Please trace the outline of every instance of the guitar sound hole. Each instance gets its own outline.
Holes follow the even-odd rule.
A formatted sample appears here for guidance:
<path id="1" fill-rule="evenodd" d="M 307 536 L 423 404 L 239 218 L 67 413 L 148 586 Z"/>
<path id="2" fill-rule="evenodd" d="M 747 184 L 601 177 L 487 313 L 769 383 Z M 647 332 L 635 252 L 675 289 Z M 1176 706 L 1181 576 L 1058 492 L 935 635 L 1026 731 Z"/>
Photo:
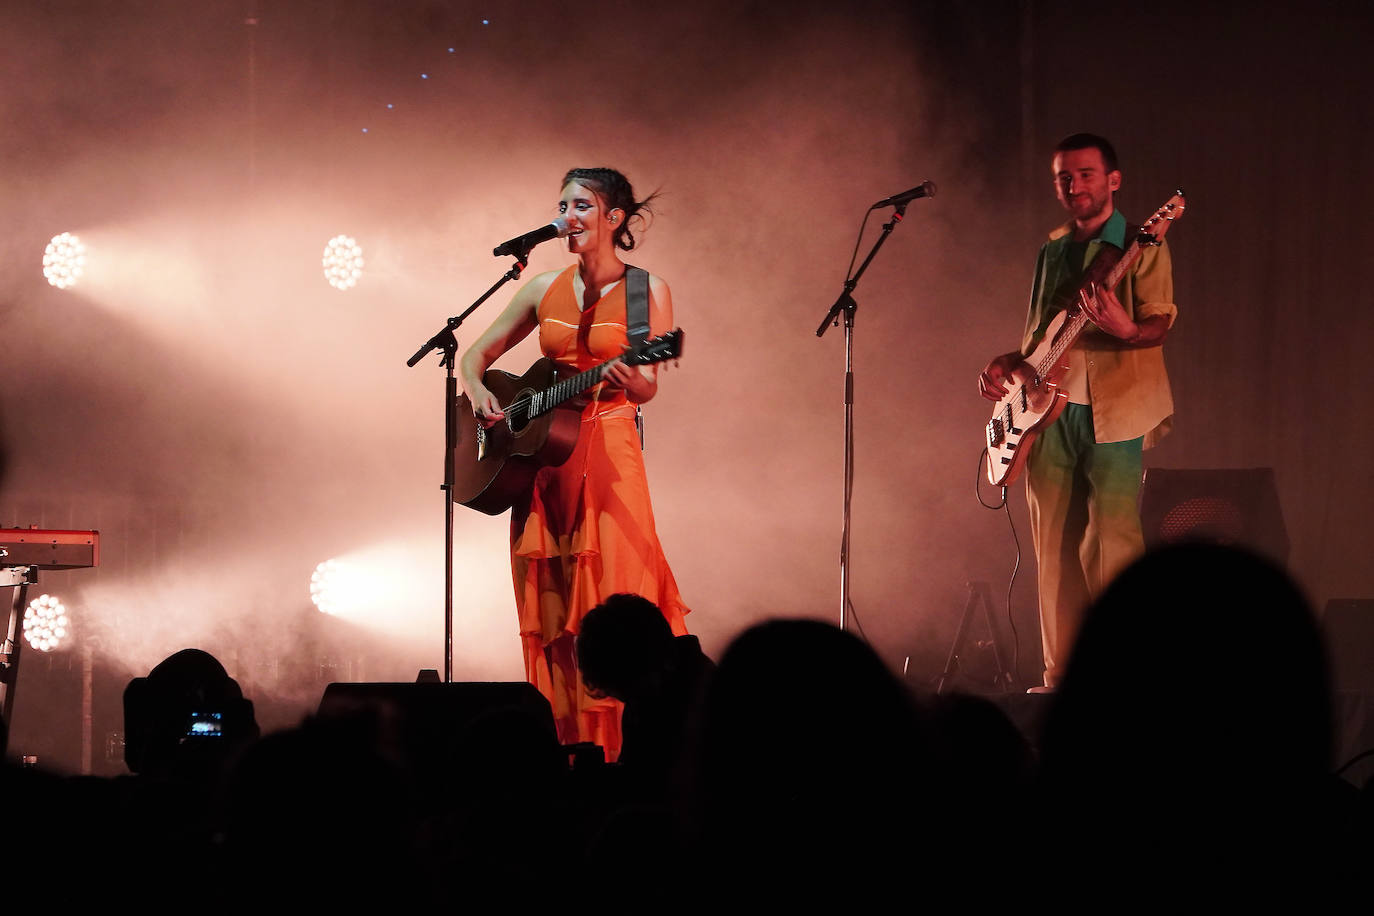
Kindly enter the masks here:
<path id="1" fill-rule="evenodd" d="M 521 392 L 514 397 L 506 413 L 506 424 L 513 435 L 520 435 L 528 426 L 530 421 L 528 400 L 534 395 L 534 390 L 527 390 Z"/>

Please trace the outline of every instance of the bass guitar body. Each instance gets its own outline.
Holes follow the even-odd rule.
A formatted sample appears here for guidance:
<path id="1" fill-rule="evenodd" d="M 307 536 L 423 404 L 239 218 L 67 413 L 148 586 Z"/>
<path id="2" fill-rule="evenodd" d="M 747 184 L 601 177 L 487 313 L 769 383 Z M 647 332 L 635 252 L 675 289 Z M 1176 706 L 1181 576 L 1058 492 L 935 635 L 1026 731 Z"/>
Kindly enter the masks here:
<path id="1" fill-rule="evenodd" d="M 549 358 L 540 358 L 521 377 L 502 370 L 488 370 L 482 381 L 496 396 L 507 417 L 485 429 L 474 420 L 471 403 L 465 394 L 459 394 L 457 406 L 457 439 L 454 466 L 454 501 L 492 516 L 503 513 L 531 491 L 535 475 L 542 467 L 560 465 L 569 458 L 576 444 L 581 424 L 580 403 L 563 404 L 533 418 L 507 408 L 551 387 L 557 381 L 556 364 Z"/>
<path id="2" fill-rule="evenodd" d="M 1024 467 L 1031 446 L 1037 435 L 1056 420 L 1068 402 L 1068 394 L 1057 384 L 1068 368 L 1067 360 L 1049 360 L 1056 337 L 1061 333 L 1069 312 L 1061 312 L 1052 320 L 1040 345 L 1014 372 L 1006 394 L 998 401 L 986 430 L 987 440 L 988 478 L 993 485 L 1006 486 L 1016 478 Z M 1037 374 L 1035 366 L 1045 366 L 1047 371 Z"/>

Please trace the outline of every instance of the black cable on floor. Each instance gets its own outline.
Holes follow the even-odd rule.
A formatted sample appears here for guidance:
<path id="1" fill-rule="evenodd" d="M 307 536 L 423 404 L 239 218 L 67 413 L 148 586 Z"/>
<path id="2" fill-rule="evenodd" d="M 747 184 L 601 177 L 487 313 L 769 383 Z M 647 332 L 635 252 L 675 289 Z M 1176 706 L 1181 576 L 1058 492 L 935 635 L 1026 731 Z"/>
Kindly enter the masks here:
<path id="1" fill-rule="evenodd" d="M 987 456 L 987 449 L 980 447 L 975 482 L 975 495 L 980 505 L 990 510 L 1004 510 L 1015 546 L 1015 560 L 1006 591 L 1006 616 L 1013 640 L 1013 658 L 1010 675 L 1019 683 L 1019 634 L 1016 627 L 1012 611 L 1012 593 L 1022 558 L 1021 548 L 1007 499 L 1007 486 L 1000 486 L 1000 502 L 994 505 L 984 501 L 981 492 L 981 484 L 984 461 Z"/>

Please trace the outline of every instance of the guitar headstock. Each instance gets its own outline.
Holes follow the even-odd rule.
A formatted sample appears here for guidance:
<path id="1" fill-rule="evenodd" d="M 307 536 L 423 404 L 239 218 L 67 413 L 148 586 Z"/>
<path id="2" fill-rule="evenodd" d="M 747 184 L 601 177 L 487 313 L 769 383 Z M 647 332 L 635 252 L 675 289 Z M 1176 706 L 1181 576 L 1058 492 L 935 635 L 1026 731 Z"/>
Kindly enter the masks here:
<path id="1" fill-rule="evenodd" d="M 649 339 L 627 351 L 621 360 L 629 365 L 646 365 L 680 358 L 686 333 L 679 328 L 654 338 Z"/>
<path id="2" fill-rule="evenodd" d="M 1138 242 L 1143 245 L 1159 245 L 1174 222 L 1183 215 L 1186 208 L 1185 196 L 1183 190 L 1179 190 L 1141 226 Z"/>

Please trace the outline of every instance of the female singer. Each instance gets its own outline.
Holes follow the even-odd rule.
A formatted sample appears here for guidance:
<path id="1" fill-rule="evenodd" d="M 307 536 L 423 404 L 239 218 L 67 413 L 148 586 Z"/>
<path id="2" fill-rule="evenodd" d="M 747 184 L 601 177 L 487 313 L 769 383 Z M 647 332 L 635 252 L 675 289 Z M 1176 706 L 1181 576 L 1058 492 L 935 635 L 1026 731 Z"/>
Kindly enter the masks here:
<path id="1" fill-rule="evenodd" d="M 512 567 L 527 678 L 551 701 L 561 742 L 590 741 L 601 745 L 612 760 L 620 748 L 619 703 L 588 693 L 577 672 L 573 642 L 582 616 L 614 593 L 636 593 L 658 605 L 676 636 L 685 634 L 684 605 L 657 538 L 636 425 L 636 407 L 652 399 L 657 391 L 657 365 L 631 366 L 615 362 L 588 398 L 576 447 L 566 463 L 540 470 L 528 495 L 512 511 Z M 481 379 L 492 363 L 537 328 L 542 352 L 573 374 L 620 356 L 627 343 L 625 264 L 616 251 L 631 251 L 637 243 L 629 224 L 647 210 L 651 198 L 637 202 L 628 179 L 611 168 L 572 169 L 564 176 L 558 211 L 570 224 L 567 249 L 579 259 L 574 266 L 537 275 L 519 290 L 505 310 L 462 357 L 460 379 L 478 420 L 488 426 L 504 418 L 502 406 Z M 665 281 L 650 274 L 648 313 L 651 337 L 673 328 L 671 294 Z"/>

